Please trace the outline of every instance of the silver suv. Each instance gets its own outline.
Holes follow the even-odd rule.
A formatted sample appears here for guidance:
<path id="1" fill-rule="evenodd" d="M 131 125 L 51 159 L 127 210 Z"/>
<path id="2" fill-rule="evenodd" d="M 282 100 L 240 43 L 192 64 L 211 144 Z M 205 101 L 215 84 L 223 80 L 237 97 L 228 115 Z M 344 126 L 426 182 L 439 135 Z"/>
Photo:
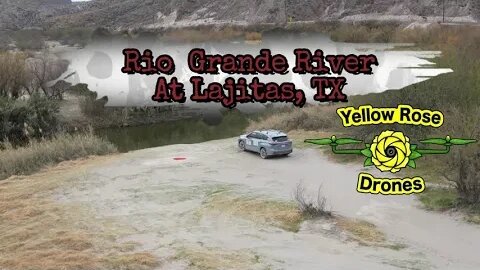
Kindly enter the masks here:
<path id="1" fill-rule="evenodd" d="M 286 155 L 290 154 L 293 150 L 292 149 L 292 141 L 288 138 L 287 134 L 277 130 L 267 130 L 263 131 L 256 131 L 246 134 L 241 135 L 238 140 L 238 145 L 241 150 L 252 151 L 260 154 L 261 158 L 265 159 L 271 156 Z"/>

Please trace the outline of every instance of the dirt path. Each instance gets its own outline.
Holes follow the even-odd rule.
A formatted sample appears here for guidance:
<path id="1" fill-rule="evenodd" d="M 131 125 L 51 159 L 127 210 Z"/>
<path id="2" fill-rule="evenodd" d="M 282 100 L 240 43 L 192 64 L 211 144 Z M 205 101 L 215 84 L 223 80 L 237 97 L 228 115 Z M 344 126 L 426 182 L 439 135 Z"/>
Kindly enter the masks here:
<path id="1" fill-rule="evenodd" d="M 257 155 L 237 151 L 234 138 L 191 145 L 177 145 L 141 150 L 121 155 L 110 162 L 93 168 L 76 180 L 73 185 L 57 190 L 55 199 L 66 204 L 82 204 L 92 209 L 98 222 L 108 220 L 131 228 L 127 233 L 117 234 L 119 242 L 139 242 L 141 251 L 150 251 L 161 259 L 160 269 L 320 269 L 410 269 L 479 269 L 480 227 L 463 223 L 449 216 L 424 211 L 417 208 L 415 198 L 410 196 L 378 196 L 359 194 L 355 191 L 357 175 L 363 168 L 357 164 L 342 165 L 333 163 L 313 149 L 296 150 L 290 157 L 262 160 Z M 359 218 L 375 224 L 386 236 L 383 245 L 362 245 L 352 240 L 328 220 L 313 220 L 302 222 L 298 230 L 289 229 L 296 219 L 294 208 L 290 208 L 293 190 L 300 181 L 313 193 L 321 186 L 330 206 L 336 214 L 349 218 Z M 184 160 L 173 160 L 181 156 Z"/>

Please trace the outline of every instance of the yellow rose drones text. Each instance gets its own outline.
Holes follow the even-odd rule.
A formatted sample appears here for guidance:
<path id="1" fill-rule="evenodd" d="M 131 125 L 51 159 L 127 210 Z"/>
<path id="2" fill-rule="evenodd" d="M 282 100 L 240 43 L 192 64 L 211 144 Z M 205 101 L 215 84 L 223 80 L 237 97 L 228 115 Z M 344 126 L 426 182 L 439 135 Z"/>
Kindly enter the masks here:
<path id="1" fill-rule="evenodd" d="M 367 173 L 360 173 L 358 177 L 357 191 L 361 193 L 366 193 L 388 195 L 406 195 L 414 193 L 422 193 L 425 189 L 425 185 L 424 180 L 420 177 L 406 178 L 402 179 L 392 178 L 377 178 Z"/>
<path id="2" fill-rule="evenodd" d="M 338 108 L 337 113 L 342 120 L 343 126 L 347 127 L 354 126 L 378 124 L 392 124 L 397 123 L 402 124 L 419 125 L 435 127 L 440 127 L 443 123 L 444 119 L 443 115 L 440 111 L 436 111 L 416 109 L 408 105 L 400 105 L 396 108 L 375 108 L 370 105 L 364 105 L 356 109 L 353 107 Z"/>

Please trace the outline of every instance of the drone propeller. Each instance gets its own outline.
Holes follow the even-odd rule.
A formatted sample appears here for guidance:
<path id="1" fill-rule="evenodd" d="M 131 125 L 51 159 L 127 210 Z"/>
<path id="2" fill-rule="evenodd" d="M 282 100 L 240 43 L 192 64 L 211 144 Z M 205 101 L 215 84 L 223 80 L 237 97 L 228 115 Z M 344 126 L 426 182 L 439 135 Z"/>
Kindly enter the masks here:
<path id="1" fill-rule="evenodd" d="M 441 138 L 436 138 L 428 139 L 420 141 L 422 143 L 427 144 L 446 145 L 464 145 L 477 142 L 477 140 L 473 139 L 452 138 L 451 138 L 448 136 L 447 135 L 445 139 Z"/>
<path id="2" fill-rule="evenodd" d="M 361 143 L 364 141 L 348 138 L 337 138 L 334 136 L 330 137 L 332 138 L 312 139 L 308 139 L 304 140 L 304 142 L 318 145 L 332 145 L 332 144 L 336 145 L 355 144 Z"/>
<path id="3" fill-rule="evenodd" d="M 322 145 L 330 145 L 333 141 L 329 138 L 325 138 L 321 139 L 305 139 L 304 142 L 313 144 Z"/>
<path id="4" fill-rule="evenodd" d="M 338 139 L 334 142 L 338 145 L 353 144 L 363 143 L 362 142 L 364 141 L 348 138 L 341 138 L 339 139 Z"/>

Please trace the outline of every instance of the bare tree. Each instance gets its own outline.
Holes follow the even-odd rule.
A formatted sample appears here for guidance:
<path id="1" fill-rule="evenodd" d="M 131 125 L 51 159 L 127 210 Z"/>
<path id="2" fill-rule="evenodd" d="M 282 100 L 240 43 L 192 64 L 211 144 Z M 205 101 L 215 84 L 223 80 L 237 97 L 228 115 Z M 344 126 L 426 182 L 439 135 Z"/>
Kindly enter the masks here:
<path id="1" fill-rule="evenodd" d="M 46 56 L 42 55 L 41 57 L 28 59 L 27 63 L 29 79 L 28 77 L 27 82 L 29 85 L 29 94 L 37 93 L 41 90 L 44 95 L 48 97 L 47 84 L 48 80 L 47 77 L 49 64 L 48 66 L 48 60 Z"/>
<path id="2" fill-rule="evenodd" d="M 61 99 L 63 95 L 64 88 L 53 87 L 49 86 L 49 82 L 57 78 L 65 71 L 68 64 L 62 61 L 53 58 L 45 52 L 37 57 L 27 59 L 26 63 L 27 69 L 27 79 L 25 85 L 29 94 L 38 93 L 43 93 L 44 96 L 50 99 Z M 57 84 L 53 85 L 56 86 Z"/>

